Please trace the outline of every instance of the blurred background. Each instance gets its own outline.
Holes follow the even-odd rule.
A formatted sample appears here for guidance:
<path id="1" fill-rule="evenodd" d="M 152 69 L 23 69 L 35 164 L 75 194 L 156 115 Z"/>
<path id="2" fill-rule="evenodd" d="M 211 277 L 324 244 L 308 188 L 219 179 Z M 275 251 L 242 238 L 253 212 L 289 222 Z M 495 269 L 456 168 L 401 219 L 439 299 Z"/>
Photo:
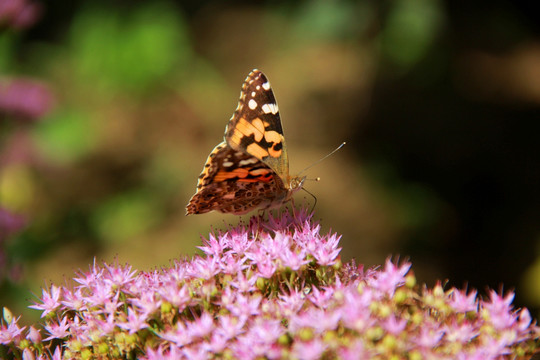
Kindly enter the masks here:
<path id="1" fill-rule="evenodd" d="M 249 218 L 215 213 L 185 217 L 185 208 L 209 151 L 222 140 L 224 129 L 235 107 L 243 80 L 253 68 L 260 68 L 270 79 L 279 105 L 288 146 L 292 175 L 321 158 L 345 140 L 348 146 L 309 171 L 309 177 L 321 176 L 321 182 L 308 182 L 306 188 L 318 197 L 314 218 L 321 220 L 323 229 L 342 233 L 342 258 L 371 266 L 380 264 L 389 256 L 410 259 L 420 281 L 432 286 L 437 279 L 446 280 L 449 286 L 516 291 L 516 306 L 529 306 L 537 318 L 540 307 L 540 146 L 540 17 L 525 2 L 416 0 L 370 1 L 321 0 L 293 2 L 147 1 L 94 1 L 48 2 L 37 0 L 0 0 L 0 304 L 23 316 L 22 323 L 35 321 L 38 312 L 26 308 L 48 283 L 64 284 L 78 268 L 87 269 L 94 260 L 130 264 L 142 271 L 167 266 L 171 259 L 193 255 L 208 232 Z M 295 204 L 313 204 L 312 198 L 300 191 Z"/>

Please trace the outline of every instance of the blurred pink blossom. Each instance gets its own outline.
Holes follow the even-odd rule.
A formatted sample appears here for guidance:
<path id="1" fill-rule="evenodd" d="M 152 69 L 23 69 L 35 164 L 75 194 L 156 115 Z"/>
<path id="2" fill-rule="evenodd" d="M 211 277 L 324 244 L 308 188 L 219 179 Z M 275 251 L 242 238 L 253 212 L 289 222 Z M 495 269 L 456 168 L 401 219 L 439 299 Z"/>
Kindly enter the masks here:
<path id="1" fill-rule="evenodd" d="M 41 16 L 43 10 L 41 4 L 37 2 L 29 0 L 0 0 L 0 27 L 4 26 L 11 27 L 17 30 L 20 30 L 28 28 L 35 24 Z"/>
<path id="2" fill-rule="evenodd" d="M 54 101 L 54 97 L 50 88 L 43 83 L 35 80 L 20 78 L 15 79 L 0 79 L 0 112 L 21 119 L 34 121 L 40 119 L 52 109 Z"/>

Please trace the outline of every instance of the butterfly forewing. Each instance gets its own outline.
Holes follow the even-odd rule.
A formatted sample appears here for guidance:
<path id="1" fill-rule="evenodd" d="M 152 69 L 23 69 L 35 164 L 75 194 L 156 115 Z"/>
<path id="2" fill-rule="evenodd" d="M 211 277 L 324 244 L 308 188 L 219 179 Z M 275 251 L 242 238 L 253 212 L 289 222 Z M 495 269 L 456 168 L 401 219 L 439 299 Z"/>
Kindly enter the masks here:
<path id="1" fill-rule="evenodd" d="M 254 69 L 248 76 L 243 84 L 237 109 L 230 120 L 225 133 L 225 139 L 231 148 L 245 152 L 257 158 L 265 163 L 279 175 L 287 187 L 289 174 L 287 151 L 280 118 L 279 109 L 269 81 L 263 73 Z"/>

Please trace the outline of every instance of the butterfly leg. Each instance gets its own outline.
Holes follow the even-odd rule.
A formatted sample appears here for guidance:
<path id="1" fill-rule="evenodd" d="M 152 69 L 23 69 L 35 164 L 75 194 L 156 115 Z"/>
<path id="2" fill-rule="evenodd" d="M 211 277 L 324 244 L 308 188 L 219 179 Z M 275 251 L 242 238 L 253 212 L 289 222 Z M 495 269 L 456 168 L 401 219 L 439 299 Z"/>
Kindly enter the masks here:
<path id="1" fill-rule="evenodd" d="M 309 213 L 311 213 L 312 214 L 316 206 L 317 202 L 317 197 L 312 193 L 306 189 L 304 188 L 301 189 L 303 190 L 307 193 L 312 197 L 313 197 L 314 201 L 313 206 L 311 208 Z"/>

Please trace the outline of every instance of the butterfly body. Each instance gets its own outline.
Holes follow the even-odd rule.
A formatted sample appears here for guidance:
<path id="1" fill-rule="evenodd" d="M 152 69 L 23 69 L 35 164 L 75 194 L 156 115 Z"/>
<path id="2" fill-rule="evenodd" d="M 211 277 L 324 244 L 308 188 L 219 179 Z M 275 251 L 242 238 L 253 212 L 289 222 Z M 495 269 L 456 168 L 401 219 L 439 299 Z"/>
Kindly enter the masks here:
<path id="1" fill-rule="evenodd" d="M 289 175 L 287 151 L 277 104 L 269 82 L 263 73 L 254 69 L 246 79 L 243 85 L 238 106 L 225 130 L 224 141 L 214 148 L 206 162 L 197 184 L 197 191 L 190 201 L 186 209 L 188 215 L 205 213 L 213 210 L 240 215 L 256 209 L 269 209 L 279 207 L 291 199 L 293 193 L 302 188 L 305 177 L 295 177 Z"/>

